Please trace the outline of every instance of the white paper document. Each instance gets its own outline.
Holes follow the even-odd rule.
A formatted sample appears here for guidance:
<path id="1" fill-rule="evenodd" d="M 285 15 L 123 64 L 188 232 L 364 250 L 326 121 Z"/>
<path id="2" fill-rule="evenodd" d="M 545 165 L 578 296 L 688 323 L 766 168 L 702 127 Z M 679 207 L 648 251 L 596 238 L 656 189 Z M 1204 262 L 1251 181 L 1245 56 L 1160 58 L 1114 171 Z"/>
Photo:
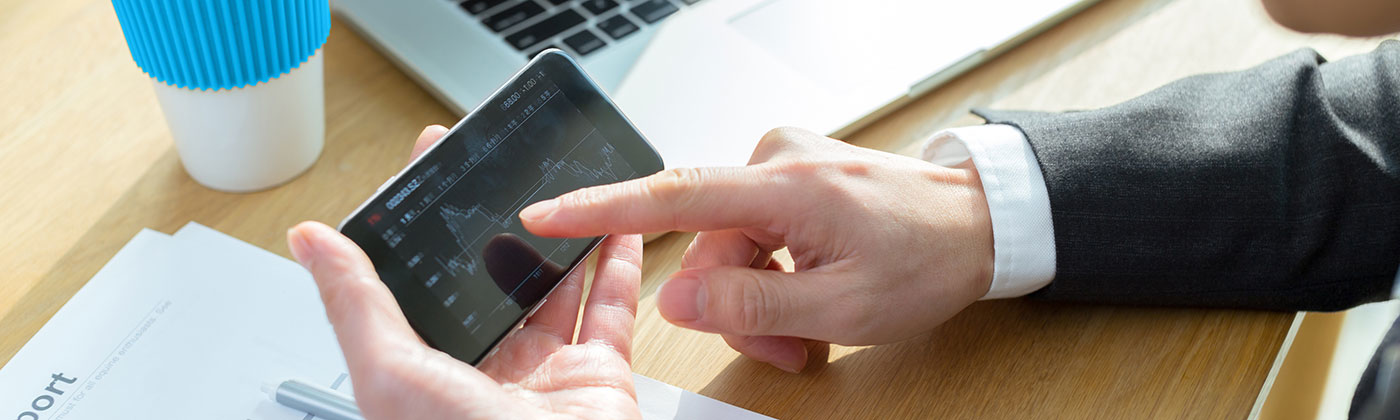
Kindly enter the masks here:
<path id="1" fill-rule="evenodd" d="M 311 419 L 309 415 L 271 402 L 260 387 L 294 377 L 352 395 L 352 389 L 343 358 L 310 275 L 296 263 L 193 222 L 171 236 L 144 229 L 116 254 L 0 371 L 0 419 L 34 420 L 141 419 L 161 418 L 256 419 Z M 636 374 L 638 397 L 646 419 L 767 418 Z"/>

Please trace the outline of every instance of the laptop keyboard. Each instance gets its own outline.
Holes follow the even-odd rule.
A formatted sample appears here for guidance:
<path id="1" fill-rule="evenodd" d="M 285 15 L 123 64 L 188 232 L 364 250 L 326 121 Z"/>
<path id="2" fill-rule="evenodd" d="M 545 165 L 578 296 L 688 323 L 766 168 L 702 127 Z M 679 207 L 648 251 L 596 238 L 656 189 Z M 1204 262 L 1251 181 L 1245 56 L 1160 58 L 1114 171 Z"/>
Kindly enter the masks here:
<path id="1" fill-rule="evenodd" d="M 673 15 L 683 7 L 697 3 L 702 0 L 466 0 L 459 3 L 462 10 L 490 30 L 501 36 L 506 43 L 530 57 L 548 48 L 566 47 L 577 56 L 587 56 L 635 33 L 643 26 L 656 24 Z"/>

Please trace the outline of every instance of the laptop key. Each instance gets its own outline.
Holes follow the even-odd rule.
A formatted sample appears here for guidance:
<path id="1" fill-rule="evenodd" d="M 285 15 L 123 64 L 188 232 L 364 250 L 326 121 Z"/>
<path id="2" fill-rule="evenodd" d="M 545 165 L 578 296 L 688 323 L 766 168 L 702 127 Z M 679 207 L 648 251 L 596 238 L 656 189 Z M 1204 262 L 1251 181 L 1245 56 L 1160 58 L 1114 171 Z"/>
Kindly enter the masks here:
<path id="1" fill-rule="evenodd" d="M 637 3 L 631 8 L 631 12 L 648 24 L 653 24 L 676 12 L 678 8 L 672 4 L 665 0 L 648 0 L 643 2 Z"/>
<path id="2" fill-rule="evenodd" d="M 605 41 L 600 38 L 587 29 L 585 29 L 577 33 L 566 38 L 562 41 L 580 55 L 587 55 L 606 45 Z"/>
<path id="3" fill-rule="evenodd" d="M 551 5 L 555 5 L 555 6 L 563 4 L 568 2 L 571 0 L 547 0 Z"/>
<path id="4" fill-rule="evenodd" d="M 639 29 L 632 21 L 621 15 L 618 15 L 602 21 L 597 24 L 597 28 L 601 30 L 615 40 L 621 40 L 622 38 L 635 32 Z"/>
<path id="5" fill-rule="evenodd" d="M 685 4 L 689 5 L 693 5 L 699 2 L 701 0 L 682 0 Z"/>
<path id="6" fill-rule="evenodd" d="M 613 0 L 584 0 L 581 4 L 583 7 L 596 16 L 601 14 L 618 6 L 618 3 Z"/>
<path id="7" fill-rule="evenodd" d="M 460 4 L 460 7 L 472 15 L 477 15 L 489 9 L 502 4 L 506 2 L 506 0 L 466 0 Z"/>
<path id="8" fill-rule="evenodd" d="M 586 21 L 582 15 L 573 10 L 565 10 L 507 36 L 506 41 L 511 45 L 519 50 L 523 50 L 537 43 L 550 39 L 565 31 Z"/>
<path id="9" fill-rule="evenodd" d="M 495 32 L 501 32 L 526 20 L 537 15 L 544 13 L 544 8 L 533 2 L 526 2 L 506 9 L 484 19 L 483 23 Z"/>

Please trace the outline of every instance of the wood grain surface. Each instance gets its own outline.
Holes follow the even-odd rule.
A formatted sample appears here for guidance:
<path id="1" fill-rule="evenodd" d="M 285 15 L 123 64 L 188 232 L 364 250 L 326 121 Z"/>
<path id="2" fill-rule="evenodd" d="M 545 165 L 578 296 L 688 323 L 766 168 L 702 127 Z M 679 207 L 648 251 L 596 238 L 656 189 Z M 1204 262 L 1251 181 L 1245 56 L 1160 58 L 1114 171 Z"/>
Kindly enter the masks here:
<path id="1" fill-rule="evenodd" d="M 456 118 L 338 19 L 326 48 L 327 143 L 323 156 L 309 172 L 282 187 L 251 194 L 226 194 L 200 187 L 183 173 L 146 76 L 131 62 L 109 2 L 101 0 L 1 0 L 0 5 L 0 180 L 1 219 L 0 268 L 0 360 L 6 361 L 129 239 L 144 226 L 170 233 L 192 219 L 285 256 L 284 229 L 303 219 L 336 222 L 405 162 L 414 136 L 427 123 L 451 124 Z M 719 337 L 673 327 L 656 314 L 654 292 L 676 267 L 693 234 L 673 233 L 648 244 L 634 365 L 638 373 L 779 418 L 1244 418 L 1249 414 L 1288 330 L 1292 314 L 1244 311 L 1069 305 L 1014 300 L 979 303 L 931 332 L 904 342 L 884 346 L 815 348 L 809 370 L 794 376 L 748 360 L 727 348 Z M 1272 25 L 1254 0 L 1108 0 L 844 138 L 859 145 L 908 154 L 937 129 L 980 122 L 965 112 L 975 106 L 1056 110 L 1103 106 L 1125 100 L 1176 78 L 1200 72 L 1241 69 L 1296 48 L 1311 45 L 1332 58 L 1368 51 L 1379 41 L 1293 34 Z"/>

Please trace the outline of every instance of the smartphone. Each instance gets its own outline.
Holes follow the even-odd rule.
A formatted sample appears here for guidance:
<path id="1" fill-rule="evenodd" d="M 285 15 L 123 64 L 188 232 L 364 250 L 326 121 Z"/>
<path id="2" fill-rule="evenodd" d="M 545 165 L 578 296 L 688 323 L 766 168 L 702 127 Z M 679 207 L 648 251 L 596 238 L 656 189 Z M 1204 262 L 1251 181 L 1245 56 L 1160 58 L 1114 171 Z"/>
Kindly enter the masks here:
<path id="1" fill-rule="evenodd" d="M 418 335 L 428 344 L 474 366 L 546 300 L 550 292 L 593 251 L 603 238 L 547 238 L 533 235 L 522 227 L 518 214 L 525 206 L 581 188 L 642 177 L 663 170 L 662 158 L 618 108 L 570 57 L 556 49 L 541 53 L 447 133 L 444 138 L 383 184 L 373 195 L 342 222 L 339 230 L 363 248 Z"/>

